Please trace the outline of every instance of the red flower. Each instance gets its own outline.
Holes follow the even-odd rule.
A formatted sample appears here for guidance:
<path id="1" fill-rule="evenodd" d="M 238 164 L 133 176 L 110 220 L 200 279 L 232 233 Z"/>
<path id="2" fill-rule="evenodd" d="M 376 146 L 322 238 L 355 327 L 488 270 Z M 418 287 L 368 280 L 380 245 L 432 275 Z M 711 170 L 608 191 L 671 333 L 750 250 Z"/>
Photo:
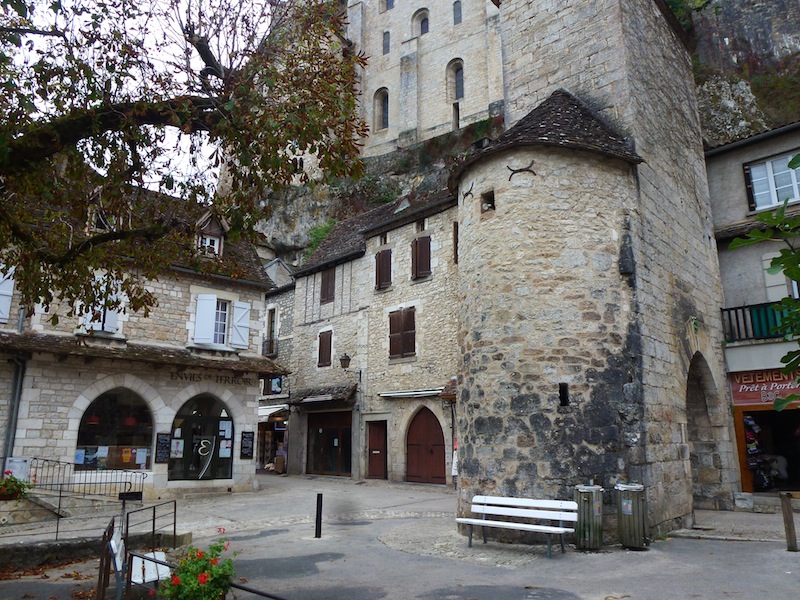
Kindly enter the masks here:
<path id="1" fill-rule="evenodd" d="M 6 476 L 9 476 L 13 474 L 14 473 L 10 470 L 8 470 L 4 472 L 5 477 Z"/>
<path id="2" fill-rule="evenodd" d="M 149 596 L 151 597 L 155 597 L 156 594 L 154 589 L 150 589 L 149 592 Z"/>
<path id="3" fill-rule="evenodd" d="M 224 534 L 226 530 L 225 529 L 224 527 L 217 527 L 217 533 L 221 535 L 222 534 Z"/>
<path id="4" fill-rule="evenodd" d="M 198 550 L 196 554 L 196 558 L 200 559 L 204 557 L 204 553 L 202 551 Z"/>
<path id="5" fill-rule="evenodd" d="M 208 582 L 209 578 L 209 573 L 205 572 L 203 572 L 198 575 L 198 582 L 202 585 L 206 584 Z"/>
<path id="6" fill-rule="evenodd" d="M 214 558 L 209 561 L 211 565 L 216 566 L 219 564 L 218 558 Z"/>
<path id="7" fill-rule="evenodd" d="M 224 549 L 225 551 L 229 550 L 230 544 L 230 542 L 226 542 L 225 547 L 224 545 Z"/>
<path id="8" fill-rule="evenodd" d="M 173 574 L 171 580 L 171 585 L 176 586 L 180 585 L 181 581 L 180 577 L 177 575 Z"/>

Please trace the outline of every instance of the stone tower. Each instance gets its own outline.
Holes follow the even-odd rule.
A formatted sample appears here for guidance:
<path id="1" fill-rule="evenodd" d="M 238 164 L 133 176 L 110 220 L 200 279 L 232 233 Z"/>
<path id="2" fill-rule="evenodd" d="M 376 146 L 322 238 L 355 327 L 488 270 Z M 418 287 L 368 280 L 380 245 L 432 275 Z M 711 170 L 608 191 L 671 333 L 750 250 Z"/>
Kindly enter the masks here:
<path id="1" fill-rule="evenodd" d="M 506 134 L 462 164 L 451 176 L 451 189 L 459 201 L 459 269 L 462 303 L 460 319 L 463 366 L 458 402 L 460 511 L 476 492 L 571 499 L 573 486 L 593 481 L 609 490 L 620 481 L 642 482 L 647 488 L 650 525 L 657 531 L 670 530 L 690 516 L 693 507 L 730 507 L 735 479 L 735 459 L 724 383 L 719 312 L 722 300 L 690 60 L 670 11 L 661 0 L 546 1 L 504 0 L 498 3 L 502 44 Z"/>

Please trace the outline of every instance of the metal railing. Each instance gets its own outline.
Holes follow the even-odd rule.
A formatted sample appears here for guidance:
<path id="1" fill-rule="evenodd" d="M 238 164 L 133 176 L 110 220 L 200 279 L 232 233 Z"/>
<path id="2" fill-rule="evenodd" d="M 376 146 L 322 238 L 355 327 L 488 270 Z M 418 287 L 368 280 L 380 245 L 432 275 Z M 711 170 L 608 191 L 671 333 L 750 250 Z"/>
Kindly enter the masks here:
<path id="1" fill-rule="evenodd" d="M 28 479 L 33 484 L 35 489 L 56 491 L 76 495 L 86 495 L 118 497 L 120 492 L 142 492 L 147 473 L 121 469 L 75 471 L 75 464 L 48 459 L 36 458 L 30 458 Z"/>
<path id="2" fill-rule="evenodd" d="M 164 545 L 157 543 L 157 534 L 171 530 L 172 541 L 171 547 L 176 547 L 177 537 L 176 521 L 177 509 L 177 503 L 175 499 L 150 506 L 137 509 L 127 512 L 124 534 L 127 543 L 129 537 L 140 531 L 144 530 L 151 536 L 150 543 L 151 550 L 155 550 L 157 545 Z"/>
<path id="3" fill-rule="evenodd" d="M 264 339 L 262 343 L 262 356 L 273 356 L 277 354 L 277 340 L 273 338 Z"/>
<path id="4" fill-rule="evenodd" d="M 741 341 L 753 340 L 772 339 L 784 337 L 786 332 L 782 326 L 788 311 L 779 309 L 775 303 L 764 303 L 730 308 L 721 308 L 725 341 L 729 343 Z"/>

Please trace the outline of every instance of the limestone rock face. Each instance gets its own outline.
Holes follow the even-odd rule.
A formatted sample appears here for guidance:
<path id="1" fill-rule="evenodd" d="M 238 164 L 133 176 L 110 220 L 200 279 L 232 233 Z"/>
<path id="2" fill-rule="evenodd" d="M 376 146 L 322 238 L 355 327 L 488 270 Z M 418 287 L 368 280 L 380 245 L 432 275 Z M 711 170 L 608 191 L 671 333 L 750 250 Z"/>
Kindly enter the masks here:
<path id="1" fill-rule="evenodd" d="M 733 81 L 721 76 L 715 76 L 698 87 L 698 101 L 701 121 L 707 146 L 713 147 L 757 134 L 769 128 L 768 124 L 747 81 Z"/>

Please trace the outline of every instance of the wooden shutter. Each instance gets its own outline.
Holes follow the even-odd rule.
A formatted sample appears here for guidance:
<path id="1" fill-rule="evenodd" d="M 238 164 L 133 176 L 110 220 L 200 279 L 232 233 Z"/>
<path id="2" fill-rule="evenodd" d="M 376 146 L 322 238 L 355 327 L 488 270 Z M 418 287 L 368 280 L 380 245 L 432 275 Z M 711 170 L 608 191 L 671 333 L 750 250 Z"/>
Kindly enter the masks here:
<path id="1" fill-rule="evenodd" d="M 430 236 L 416 238 L 412 242 L 412 279 L 417 279 L 431 275 L 430 256 L 430 250 L 431 240 Z"/>
<path id="2" fill-rule="evenodd" d="M 403 311 L 395 311 L 390 313 L 389 314 L 389 358 L 399 358 L 403 356 Z"/>
<path id="3" fill-rule="evenodd" d="M 328 330 L 319 333 L 318 367 L 331 366 L 332 360 L 331 361 L 332 347 L 332 331 Z"/>
<path id="4" fill-rule="evenodd" d="M 198 294 L 197 299 L 197 305 L 195 317 L 194 343 L 209 344 L 213 343 L 216 303 L 216 296 L 211 294 Z"/>
<path id="5" fill-rule="evenodd" d="M 749 210 L 752 211 L 756 210 L 755 196 L 754 196 L 751 173 L 749 165 L 743 165 L 743 171 L 745 182 L 746 191 L 748 200 Z"/>
<path id="6" fill-rule="evenodd" d="M 230 345 L 235 348 L 240 348 L 245 349 L 249 347 L 249 341 L 250 319 L 251 307 L 249 303 L 241 302 L 233 302 L 233 313 L 231 327 Z"/>
<path id="7" fill-rule="evenodd" d="M 321 272 L 321 291 L 320 302 L 321 304 L 333 302 L 335 295 L 335 267 Z"/>
<path id="8" fill-rule="evenodd" d="M 415 310 L 413 307 L 402 310 L 403 327 L 402 340 L 402 356 L 414 356 L 416 352 L 415 351 Z"/>
<path id="9" fill-rule="evenodd" d="M 10 312 L 14 286 L 13 272 L 13 268 L 7 273 L 0 274 L 0 323 L 7 323 L 10 317 Z"/>
<path id="10" fill-rule="evenodd" d="M 387 249 L 376 253 L 376 289 L 385 289 L 391 286 L 392 281 L 391 272 L 391 249 Z"/>

